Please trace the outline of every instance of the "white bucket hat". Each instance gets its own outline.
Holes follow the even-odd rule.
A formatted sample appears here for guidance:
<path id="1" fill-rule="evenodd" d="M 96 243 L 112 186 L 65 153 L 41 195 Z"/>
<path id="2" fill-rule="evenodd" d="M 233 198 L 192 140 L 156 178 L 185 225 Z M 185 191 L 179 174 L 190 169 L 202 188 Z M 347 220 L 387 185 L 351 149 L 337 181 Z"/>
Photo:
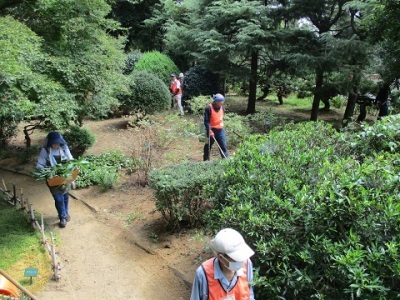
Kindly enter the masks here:
<path id="1" fill-rule="evenodd" d="M 254 254 L 254 252 L 245 242 L 241 234 L 235 230 L 230 228 L 225 228 L 218 232 L 214 239 L 212 240 L 211 245 L 212 248 L 215 252 L 225 254 L 234 260 L 238 262 L 244 262 Z"/>
<path id="2" fill-rule="evenodd" d="M 184 74 L 183 73 L 179 73 L 179 76 L 177 77 L 182 78 L 184 77 Z"/>

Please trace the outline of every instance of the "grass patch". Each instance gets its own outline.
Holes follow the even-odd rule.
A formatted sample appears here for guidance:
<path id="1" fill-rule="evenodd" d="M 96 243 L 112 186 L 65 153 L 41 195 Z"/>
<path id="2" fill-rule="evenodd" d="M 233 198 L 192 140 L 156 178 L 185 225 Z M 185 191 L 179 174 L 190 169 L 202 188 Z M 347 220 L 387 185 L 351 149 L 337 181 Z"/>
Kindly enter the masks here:
<path id="1" fill-rule="evenodd" d="M 40 243 L 40 234 L 33 229 L 22 212 L 15 209 L 9 206 L 0 199 L 0 269 L 2 269 L 20 283 L 33 293 L 39 292 L 52 277 L 51 261 L 48 254 L 44 247 Z M 34 278 L 31 286 L 29 277 L 24 277 L 24 270 L 29 267 L 39 268 L 38 277 Z"/>

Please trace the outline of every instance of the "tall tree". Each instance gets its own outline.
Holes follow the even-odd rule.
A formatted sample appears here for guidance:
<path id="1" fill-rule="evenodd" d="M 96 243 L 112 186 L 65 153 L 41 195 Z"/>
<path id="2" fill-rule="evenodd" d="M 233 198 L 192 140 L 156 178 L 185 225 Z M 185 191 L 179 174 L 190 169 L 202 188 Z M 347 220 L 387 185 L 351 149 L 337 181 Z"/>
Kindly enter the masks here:
<path id="1" fill-rule="evenodd" d="M 226 77 L 231 76 L 249 80 L 251 89 L 249 96 L 247 108 L 247 113 L 254 113 L 255 111 L 258 59 L 259 50 L 265 47 L 272 38 L 270 33 L 271 21 L 268 17 L 268 8 L 264 5 L 264 1 L 230 1 L 226 0 L 220 1 L 190 1 L 185 1 L 184 5 L 188 5 L 192 9 L 187 12 L 189 22 L 184 29 L 183 27 L 179 38 L 187 45 L 186 51 L 190 52 L 195 61 L 206 66 L 213 71 L 220 73 Z"/>
<path id="2" fill-rule="evenodd" d="M 400 10 L 400 1 L 396 0 L 364 0 L 363 11 L 364 13 L 362 25 L 366 36 L 371 43 L 378 43 L 382 50 L 378 54 L 382 62 L 379 72 L 382 78 L 389 83 L 400 78 L 400 24 L 399 20 Z"/>
<path id="3" fill-rule="evenodd" d="M 118 0 L 113 3 L 112 8 L 111 17 L 120 23 L 123 29 L 113 32 L 114 35 L 121 36 L 127 36 L 126 50 L 133 49 L 139 49 L 142 51 L 163 50 L 163 24 L 162 22 L 154 24 L 154 26 L 146 26 L 145 22 L 152 17 L 153 11 L 156 8 L 160 6 L 160 0 L 133 1 L 131 0 Z"/>
<path id="4" fill-rule="evenodd" d="M 306 35 L 312 39 L 314 47 L 311 53 L 305 53 L 307 60 L 313 67 L 315 72 L 315 88 L 310 120 L 316 121 L 318 117 L 318 111 L 323 95 L 324 77 L 326 73 L 338 69 L 342 63 L 341 58 L 343 54 L 337 46 L 335 38 L 339 38 L 345 24 L 342 19 L 348 17 L 346 13 L 345 5 L 350 0 L 324 0 L 320 1 L 306 0 L 295 0 L 291 2 L 290 13 L 298 19 L 303 19 L 311 24 L 313 29 L 313 35 Z M 351 26 L 349 22 L 347 26 Z"/>
<path id="5" fill-rule="evenodd" d="M 15 5 L 5 7 L 0 11 L 0 15 L 11 15 L 22 24 L 28 28 L 40 38 L 40 48 L 44 58 L 33 66 L 42 77 L 38 76 L 31 78 L 31 89 L 23 91 L 26 98 L 32 101 L 36 101 L 42 108 L 41 112 L 52 126 L 57 127 L 62 126 L 51 113 L 51 109 L 55 107 L 63 107 L 70 112 L 67 118 L 67 122 L 73 118 L 81 123 L 86 116 L 100 117 L 106 115 L 112 107 L 118 105 L 117 94 L 126 90 L 126 78 L 122 75 L 125 59 L 123 51 L 124 40 L 113 38 L 106 32 L 119 29 L 118 23 L 106 17 L 112 8 L 103 0 L 78 1 L 69 1 L 65 0 L 57 1 L 38 0 L 15 2 Z M 62 100 L 61 96 L 57 97 L 54 92 L 56 88 L 45 87 L 53 92 L 49 93 L 43 86 L 37 83 L 43 76 L 48 78 L 68 94 L 68 98 L 73 98 L 73 104 Z M 20 81 L 20 86 L 26 86 L 28 80 L 24 78 Z"/>
<path id="6" fill-rule="evenodd" d="M 64 127 L 74 116 L 74 111 L 77 107 L 72 94 L 68 93 L 64 86 L 52 77 L 46 74 L 46 66 L 51 58 L 42 50 L 42 39 L 26 26 L 10 16 L 5 17 L 0 17 L 0 97 L 1 101 L 0 116 L 0 143 L 5 145 L 10 137 L 16 134 L 17 124 L 24 119 L 29 119 L 30 116 L 34 116 L 40 121 L 44 121 L 52 123 L 54 127 Z"/>

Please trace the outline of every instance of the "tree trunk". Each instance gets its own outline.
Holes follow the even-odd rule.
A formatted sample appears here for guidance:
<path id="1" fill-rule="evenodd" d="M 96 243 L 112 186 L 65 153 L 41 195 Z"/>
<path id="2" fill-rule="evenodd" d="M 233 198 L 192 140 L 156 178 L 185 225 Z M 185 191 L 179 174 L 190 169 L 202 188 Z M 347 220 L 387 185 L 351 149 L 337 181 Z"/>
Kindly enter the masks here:
<path id="1" fill-rule="evenodd" d="M 342 122 L 342 126 L 344 127 L 348 125 L 348 124 L 351 120 L 354 113 L 354 111 L 357 99 L 357 96 L 359 92 L 360 78 L 360 73 L 355 73 L 357 74 L 353 74 L 352 85 L 352 90 L 349 94 L 347 104 Z M 361 119 L 364 116 L 360 116 Z M 366 110 L 365 113 L 366 115 Z M 364 118 L 365 120 L 365 115 Z"/>
<path id="2" fill-rule="evenodd" d="M 277 95 L 278 99 L 280 105 L 283 105 L 283 87 L 279 86 L 278 89 Z"/>
<path id="3" fill-rule="evenodd" d="M 257 51 L 253 51 L 251 55 L 251 68 L 249 86 L 249 91 L 248 104 L 246 112 L 248 114 L 254 114 L 255 112 L 256 97 L 257 81 L 258 58 L 258 53 Z"/>
<path id="4" fill-rule="evenodd" d="M 269 85 L 267 86 L 263 86 L 261 89 L 263 93 L 263 95 L 262 95 L 255 100 L 259 101 L 264 100 L 268 95 L 270 92 L 270 87 Z"/>
<path id="5" fill-rule="evenodd" d="M 319 68 L 316 71 L 316 85 L 315 89 L 313 102 L 312 107 L 310 120 L 313 121 L 317 121 L 320 101 L 322 97 L 321 92 L 323 84 L 323 80 L 324 76 L 323 72 L 324 71 Z"/>
<path id="6" fill-rule="evenodd" d="M 27 148 L 31 147 L 31 140 L 30 136 L 37 127 L 42 122 L 38 122 L 40 123 L 31 124 L 24 126 L 23 132 L 24 134 L 25 142 Z"/>
<path id="7" fill-rule="evenodd" d="M 323 110 L 328 111 L 330 110 L 330 99 L 328 98 L 322 97 L 321 100 L 324 104 L 324 106 Z"/>

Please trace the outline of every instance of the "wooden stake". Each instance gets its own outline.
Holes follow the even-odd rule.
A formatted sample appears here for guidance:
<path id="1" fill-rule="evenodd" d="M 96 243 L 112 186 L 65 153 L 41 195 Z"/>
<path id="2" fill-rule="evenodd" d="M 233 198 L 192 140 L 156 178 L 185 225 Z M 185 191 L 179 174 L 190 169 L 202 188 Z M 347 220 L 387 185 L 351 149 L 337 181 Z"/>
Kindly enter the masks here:
<path id="1" fill-rule="evenodd" d="M 42 243 L 45 244 L 46 244 L 47 240 L 46 242 L 46 238 L 44 228 L 44 217 L 42 213 L 41 216 L 41 224 L 40 229 L 42 236 Z"/>
<path id="2" fill-rule="evenodd" d="M 30 209 L 31 221 L 34 227 L 35 223 L 36 219 L 35 219 L 33 206 L 31 203 L 29 207 L 30 207 Z"/>
<path id="3" fill-rule="evenodd" d="M 14 205 L 16 208 L 17 200 L 16 191 L 16 187 L 14 183 L 13 185 L 13 199 Z"/>
<path id="4" fill-rule="evenodd" d="M 52 242 L 51 249 L 51 253 L 53 264 L 54 277 L 53 278 L 54 280 L 58 280 L 59 279 L 58 270 L 58 265 L 56 261 L 55 250 L 55 244 L 54 237 L 52 232 L 50 232 Z"/>
<path id="5" fill-rule="evenodd" d="M 24 209 L 24 203 L 23 194 L 23 190 L 21 187 L 20 191 L 20 195 L 21 199 L 20 200 L 21 208 Z"/>
<path id="6" fill-rule="evenodd" d="M 30 203 L 29 202 L 28 197 L 26 200 L 26 211 L 29 212 Z"/>
<path id="7" fill-rule="evenodd" d="M 4 188 L 4 192 L 7 192 L 7 188 L 3 178 L 2 181 Z"/>

